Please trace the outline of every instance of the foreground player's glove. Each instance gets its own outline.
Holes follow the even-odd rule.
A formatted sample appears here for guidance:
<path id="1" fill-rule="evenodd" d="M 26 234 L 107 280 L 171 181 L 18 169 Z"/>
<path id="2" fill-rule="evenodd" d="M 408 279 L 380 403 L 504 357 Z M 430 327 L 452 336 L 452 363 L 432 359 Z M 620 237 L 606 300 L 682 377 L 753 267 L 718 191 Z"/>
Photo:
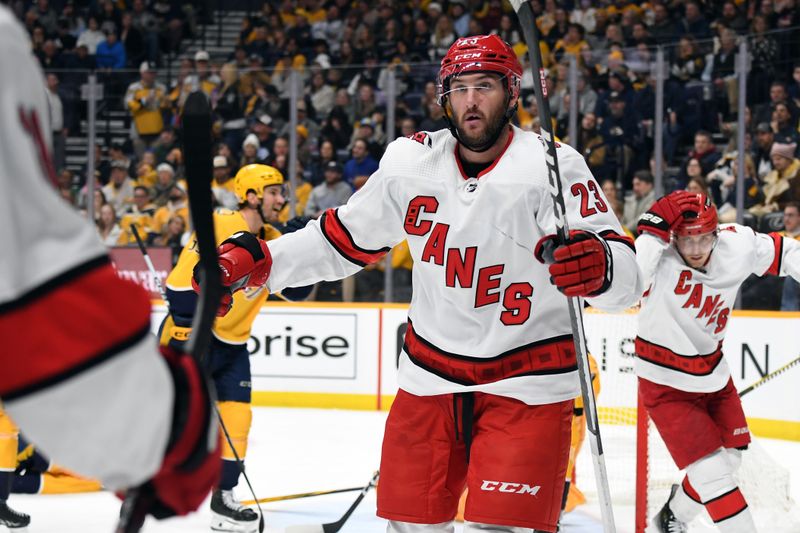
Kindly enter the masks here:
<path id="1" fill-rule="evenodd" d="M 237 232 L 222 243 L 217 249 L 221 276 L 221 282 L 225 291 L 221 299 L 217 312 L 217 316 L 224 316 L 231 308 L 233 295 L 236 291 L 249 287 L 259 287 L 265 284 L 270 274 L 272 263 L 272 257 L 265 241 L 259 239 L 249 232 Z M 199 262 L 195 269 L 192 281 L 192 285 L 195 290 L 199 290 L 199 282 L 200 272 L 198 268 Z"/>
<path id="2" fill-rule="evenodd" d="M 217 433 L 216 418 L 212 416 L 212 395 L 207 382 L 194 359 L 190 355 L 162 346 L 161 352 L 169 368 L 175 387 L 175 395 L 172 426 L 163 462 L 159 471 L 139 489 L 140 497 L 148 501 L 147 513 L 159 519 L 186 514 L 197 509 L 218 482 L 221 468 L 220 442 Z"/>
<path id="3" fill-rule="evenodd" d="M 540 262 L 548 264 L 552 282 L 564 295 L 572 297 L 591 297 L 600 295 L 610 287 L 612 276 L 610 248 L 604 239 L 591 232 L 580 230 L 571 230 L 566 244 L 561 245 L 557 244 L 557 236 L 553 234 L 541 238 L 535 248 L 535 256 Z"/>
<path id="4" fill-rule="evenodd" d="M 650 233 L 666 242 L 670 241 L 670 231 L 685 217 L 697 216 L 702 204 L 699 195 L 685 191 L 676 191 L 661 198 L 652 205 L 649 210 L 642 214 L 639 219 L 637 229 L 638 233 Z"/>

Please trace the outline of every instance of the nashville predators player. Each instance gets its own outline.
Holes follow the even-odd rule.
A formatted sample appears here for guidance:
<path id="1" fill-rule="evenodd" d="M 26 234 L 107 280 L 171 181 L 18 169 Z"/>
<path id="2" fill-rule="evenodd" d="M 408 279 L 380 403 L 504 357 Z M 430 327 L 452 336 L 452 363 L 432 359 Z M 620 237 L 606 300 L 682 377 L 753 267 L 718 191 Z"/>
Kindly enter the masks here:
<path id="1" fill-rule="evenodd" d="M 251 422 L 251 373 L 247 342 L 250 337 L 252 324 L 268 294 L 265 286 L 238 291 L 225 297 L 229 309 L 222 317 L 220 312 L 213 327 L 213 338 L 205 364 L 216 387 L 219 411 L 239 457 L 244 459 Z M 277 224 L 279 214 L 286 201 L 283 194 L 284 178 L 278 170 L 270 166 L 252 163 L 241 168 L 234 178 L 234 189 L 239 205 L 239 210 L 219 210 L 213 215 L 217 245 L 237 234 L 248 233 L 268 241 L 282 235 L 272 224 Z M 193 271 L 199 259 L 196 239 L 193 235 L 181 253 L 178 262 L 167 278 L 166 283 L 169 313 L 162 325 L 160 339 L 162 344 L 181 345 L 188 339 L 196 301 L 196 294 L 192 286 Z M 233 489 L 237 484 L 240 471 L 228 443 L 223 441 L 223 469 L 219 488 L 212 493 L 212 531 L 243 532 L 257 531 L 259 516 L 251 509 L 243 506 L 234 498 Z M 283 293 L 288 299 L 303 299 L 310 293 L 310 288 L 288 290 Z"/>
<path id="2" fill-rule="evenodd" d="M 18 441 L 18 430 L 9 417 L 0 408 L 0 526 L 5 526 L 9 528 L 22 528 L 28 526 L 30 519 L 29 515 L 16 511 L 7 505 L 7 500 L 10 494 L 12 478 L 16 469 L 16 460 Z"/>

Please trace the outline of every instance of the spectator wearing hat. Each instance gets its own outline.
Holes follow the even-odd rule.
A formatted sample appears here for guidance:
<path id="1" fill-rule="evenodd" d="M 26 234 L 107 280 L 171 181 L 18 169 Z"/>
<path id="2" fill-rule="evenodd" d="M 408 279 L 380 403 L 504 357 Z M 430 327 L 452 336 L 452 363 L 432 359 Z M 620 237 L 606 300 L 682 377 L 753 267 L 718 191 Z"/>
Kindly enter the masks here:
<path id="1" fill-rule="evenodd" d="M 356 140 L 362 140 L 367 144 L 369 155 L 373 157 L 374 159 L 379 160 L 383 152 L 382 148 L 377 141 L 377 124 L 372 118 L 364 118 L 358 122 L 357 126 L 354 130 L 352 139 L 349 147 L 351 150 Z"/>
<path id="2" fill-rule="evenodd" d="M 252 123 L 250 127 L 250 132 L 256 136 L 259 142 L 259 148 L 257 156 L 260 160 L 266 161 L 271 157 L 277 137 L 274 133 L 273 128 L 273 121 L 270 115 L 266 114 L 260 114 Z"/>
<path id="3" fill-rule="evenodd" d="M 270 82 L 270 76 L 264 71 L 263 64 L 263 60 L 261 55 L 254 53 L 249 56 L 246 70 L 240 75 L 240 91 L 245 97 L 249 98 L 256 94 L 256 85 L 267 86 Z"/>
<path id="4" fill-rule="evenodd" d="M 353 193 L 352 187 L 343 181 L 342 182 L 343 170 L 341 165 L 335 161 L 329 161 L 325 167 L 324 174 L 324 182 L 314 187 L 311 192 L 305 207 L 304 215 L 314 218 L 318 218 L 326 209 L 334 208 L 344 205 Z"/>
<path id="5" fill-rule="evenodd" d="M 765 197 L 763 203 L 751 208 L 750 212 L 757 216 L 783 210 L 788 202 L 800 200 L 800 161 L 795 156 L 796 145 L 774 142 L 770 152 L 773 166 L 773 170 L 765 176 L 762 188 Z"/>
<path id="6" fill-rule="evenodd" d="M 768 122 L 760 122 L 756 128 L 756 136 L 752 154 L 758 178 L 761 182 L 769 172 L 773 170 L 771 156 L 771 149 L 775 139 L 773 130 Z"/>
<path id="7" fill-rule="evenodd" d="M 360 176 L 371 176 L 378 168 L 378 162 L 373 157 L 369 155 L 369 150 L 367 142 L 362 139 L 357 139 L 354 143 L 351 152 L 352 157 L 345 163 L 344 168 L 343 177 L 346 182 L 352 186 L 356 178 Z"/>
<path id="8" fill-rule="evenodd" d="M 129 176 L 128 172 L 129 166 L 128 161 L 116 159 L 111 161 L 111 173 L 109 183 L 102 188 L 103 193 L 107 203 L 111 204 L 118 217 L 123 215 L 129 206 L 133 201 L 135 183 Z"/>
<path id="9" fill-rule="evenodd" d="M 139 66 L 140 80 L 133 83 L 128 86 L 125 97 L 125 104 L 132 117 L 131 128 L 131 137 L 136 154 L 140 157 L 146 149 L 151 147 L 163 130 L 164 126 L 162 111 L 170 105 L 166 97 L 166 87 L 156 80 L 156 73 L 153 65 L 145 61 Z"/>
<path id="10" fill-rule="evenodd" d="M 172 217 L 176 215 L 181 217 L 184 222 L 184 227 L 188 227 L 189 223 L 189 214 L 186 188 L 184 184 L 178 182 L 174 182 L 169 190 L 169 194 L 167 203 L 161 207 L 157 208 L 153 216 L 153 221 L 151 231 L 158 235 L 165 235 L 167 231 L 169 222 Z"/>
<path id="11" fill-rule="evenodd" d="M 224 208 L 234 210 L 238 209 L 238 200 L 235 193 L 233 175 L 232 177 L 230 165 L 226 156 L 222 155 L 218 155 L 213 158 L 213 174 L 212 191 L 217 204 Z"/>
<path id="12" fill-rule="evenodd" d="M 168 163 L 161 163 L 156 168 L 156 182 L 151 191 L 151 199 L 158 208 L 167 204 L 172 186 L 177 182 L 174 167 Z"/>
<path id="13" fill-rule="evenodd" d="M 250 164 L 261 163 L 263 162 L 258 158 L 258 152 L 261 144 L 255 134 L 250 133 L 246 137 L 242 145 L 242 153 L 239 165 L 240 168 Z"/>
<path id="14" fill-rule="evenodd" d="M 194 55 L 194 71 L 185 77 L 182 84 L 178 85 L 173 92 L 178 91 L 176 97 L 171 99 L 178 101 L 179 109 L 181 109 L 186 98 L 191 92 L 197 88 L 204 92 L 210 98 L 213 92 L 219 85 L 221 80 L 217 75 L 213 73 L 210 67 L 210 56 L 208 52 L 204 50 L 199 50 Z"/>

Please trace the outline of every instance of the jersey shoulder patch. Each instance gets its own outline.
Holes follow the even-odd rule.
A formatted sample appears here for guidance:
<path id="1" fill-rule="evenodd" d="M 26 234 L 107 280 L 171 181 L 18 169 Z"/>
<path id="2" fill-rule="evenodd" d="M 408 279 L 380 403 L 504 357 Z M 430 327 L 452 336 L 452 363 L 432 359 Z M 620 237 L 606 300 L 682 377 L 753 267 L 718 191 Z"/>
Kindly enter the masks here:
<path id="1" fill-rule="evenodd" d="M 405 137 L 429 148 L 433 147 L 432 146 L 432 141 L 430 136 L 427 132 L 423 131 L 413 133 Z"/>

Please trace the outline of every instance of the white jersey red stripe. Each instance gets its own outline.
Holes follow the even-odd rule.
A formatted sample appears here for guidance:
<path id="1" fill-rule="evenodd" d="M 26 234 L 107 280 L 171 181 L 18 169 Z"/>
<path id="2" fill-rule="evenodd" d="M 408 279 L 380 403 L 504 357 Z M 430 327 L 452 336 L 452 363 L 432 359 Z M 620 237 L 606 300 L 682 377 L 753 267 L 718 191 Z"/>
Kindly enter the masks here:
<path id="1" fill-rule="evenodd" d="M 526 353 L 539 356 L 540 351 L 526 352 L 531 346 L 546 346 L 572 336 L 566 298 L 550 282 L 548 269 L 533 258 L 534 245 L 544 236 L 556 232 L 543 141 L 536 134 L 515 129 L 503 154 L 477 178 L 466 178 L 456 156 L 457 143 L 449 131 L 423 132 L 390 143 L 378 170 L 345 205 L 303 229 L 268 243 L 274 262 L 268 285 L 271 291 L 352 275 L 364 264 L 376 260 L 383 251 L 406 239 L 414 261 L 412 301 L 408 315 L 414 327 L 400 359 L 399 382 L 402 389 L 419 396 L 476 390 L 511 397 L 530 404 L 552 403 L 576 397 L 579 389 L 574 363 L 557 364 L 555 373 L 538 373 L 542 362 L 531 359 L 525 362 L 519 375 L 502 369 L 499 379 L 480 379 L 471 385 L 446 372 L 442 357 L 451 357 L 456 368 L 459 362 L 485 360 L 490 368 L 498 354 Z M 593 305 L 610 310 L 623 309 L 633 304 L 642 292 L 634 252 L 583 158 L 571 147 L 559 144 L 557 148 L 570 227 L 605 235 L 611 251 L 612 286 L 606 293 L 588 300 Z M 424 357 L 422 346 L 436 347 Z M 551 352 L 566 358 L 566 349 Z"/>
<path id="2" fill-rule="evenodd" d="M 47 285 L 36 290 L 36 295 L 26 295 L 15 302 L 7 302 L 0 308 L 3 318 L 0 322 L 0 337 L 5 339 L 5 349 L 26 356 L 11 360 L 0 377 L 0 395 L 7 400 L 45 388 L 115 356 L 150 333 L 150 301 L 141 288 L 131 282 L 119 279 L 106 257 L 99 266 L 95 260 L 76 271 L 72 271 Z M 104 287 L 103 297 L 119 303 L 115 311 L 130 319 L 121 321 L 89 296 L 96 287 Z M 43 320 L 59 321 L 61 327 L 42 331 Z"/>
<path id="3" fill-rule="evenodd" d="M 170 374 L 152 336 L 145 333 L 151 315 L 145 292 L 115 277 L 95 227 L 60 198 L 50 183 L 54 176 L 49 143 L 50 123 L 44 76 L 31 56 L 29 37 L 10 10 L 0 4 L 0 69 L 8 75 L 0 101 L 0 204 L 0 336 L 5 344 L 0 352 L 0 395 L 4 408 L 29 439 L 57 463 L 88 476 L 99 478 L 111 489 L 134 485 L 152 477 L 162 462 L 172 424 L 174 389 Z"/>
<path id="4" fill-rule="evenodd" d="M 649 234 L 643 234 L 636 239 L 637 258 L 647 287 L 639 316 L 636 344 L 637 357 L 633 366 L 637 375 L 650 381 L 689 392 L 714 392 L 723 388 L 730 378 L 730 370 L 721 350 L 730 313 L 741 285 L 748 276 L 770 274 L 800 278 L 800 243 L 774 234 L 757 233 L 747 227 L 732 224 L 720 226 L 718 241 L 703 269 L 695 269 L 688 266 L 674 247 Z"/>

